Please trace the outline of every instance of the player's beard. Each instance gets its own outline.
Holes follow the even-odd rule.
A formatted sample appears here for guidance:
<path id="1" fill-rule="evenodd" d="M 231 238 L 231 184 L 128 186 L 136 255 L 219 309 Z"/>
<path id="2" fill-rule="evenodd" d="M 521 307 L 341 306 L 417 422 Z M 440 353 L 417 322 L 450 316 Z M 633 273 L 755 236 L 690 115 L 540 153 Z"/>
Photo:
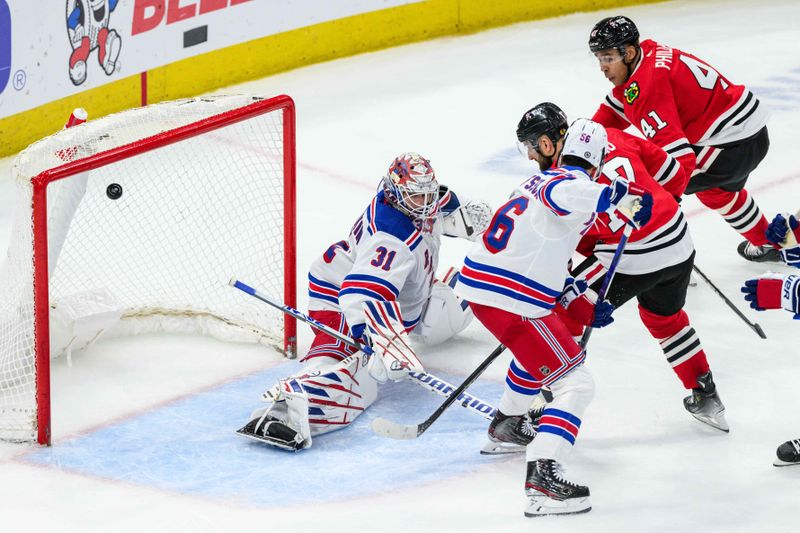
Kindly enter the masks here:
<path id="1" fill-rule="evenodd" d="M 551 156 L 546 156 L 540 155 L 541 159 L 537 161 L 538 164 L 541 171 L 546 171 L 554 166 L 554 158 Z"/>

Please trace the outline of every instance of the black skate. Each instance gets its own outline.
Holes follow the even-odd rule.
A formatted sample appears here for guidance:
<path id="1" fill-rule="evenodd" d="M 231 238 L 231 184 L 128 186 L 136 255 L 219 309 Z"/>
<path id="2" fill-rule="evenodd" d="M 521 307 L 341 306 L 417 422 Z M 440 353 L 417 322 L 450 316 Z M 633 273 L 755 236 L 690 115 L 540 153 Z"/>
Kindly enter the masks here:
<path id="1" fill-rule="evenodd" d="M 774 466 L 780 467 L 796 465 L 800 465 L 800 439 L 793 439 L 795 440 L 788 441 L 779 446 L 777 450 L 777 459 L 773 462 Z"/>
<path id="2" fill-rule="evenodd" d="M 301 435 L 295 430 L 290 427 L 283 421 L 269 414 L 265 414 L 252 420 L 242 428 L 236 431 L 236 433 L 248 438 L 282 449 L 290 451 L 297 451 L 304 448 L 306 444 Z"/>
<path id="3" fill-rule="evenodd" d="M 588 487 L 575 484 L 565 480 L 561 475 L 560 464 L 550 458 L 527 462 L 527 477 L 525 485 L 525 491 L 529 501 L 529 505 L 523 514 L 527 517 L 561 514 L 575 514 L 588 512 L 591 508 L 589 498 L 590 492 Z"/>
<path id="4" fill-rule="evenodd" d="M 517 415 L 513 416 L 505 415 L 498 410 L 492 420 L 488 429 L 488 437 L 489 441 L 485 444 L 480 453 L 486 455 L 497 455 L 524 452 L 527 446 L 534 438 L 538 429 L 538 422 L 546 405 L 541 405 L 523 415 Z"/>
<path id="5" fill-rule="evenodd" d="M 745 240 L 738 245 L 737 250 L 740 256 L 749 261 L 756 262 L 769 262 L 782 263 L 781 253 L 770 245 L 756 246 Z"/>
<path id="6" fill-rule="evenodd" d="M 698 387 L 692 389 L 692 395 L 684 398 L 684 406 L 696 419 L 715 428 L 725 432 L 729 432 L 729 427 L 724 415 L 726 410 L 716 391 L 716 387 L 712 377 L 712 373 L 710 371 L 698 377 Z"/>

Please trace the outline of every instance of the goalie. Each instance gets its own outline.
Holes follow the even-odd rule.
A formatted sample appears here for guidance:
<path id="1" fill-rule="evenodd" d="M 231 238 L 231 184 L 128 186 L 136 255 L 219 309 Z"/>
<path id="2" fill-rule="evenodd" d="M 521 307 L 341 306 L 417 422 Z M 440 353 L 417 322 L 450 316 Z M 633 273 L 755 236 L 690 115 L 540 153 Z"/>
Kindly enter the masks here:
<path id="1" fill-rule="evenodd" d="M 294 451 L 310 447 L 314 437 L 348 425 L 376 400 L 379 382 L 403 379 L 409 373 L 424 370 L 410 342 L 410 332 L 427 344 L 437 344 L 462 331 L 472 319 L 468 306 L 452 293 L 457 274 L 452 268 L 442 280 L 435 279 L 441 235 L 474 240 L 488 225 L 492 209 L 485 202 L 464 202 L 445 186 L 439 185 L 429 161 L 416 153 L 404 153 L 395 159 L 380 184 L 378 193 L 356 221 L 346 239 L 333 244 L 312 264 L 309 274 L 309 313 L 312 318 L 372 347 L 375 354 L 369 357 L 322 332 L 317 332 L 309 350 L 301 360 L 306 365 L 298 375 L 283 379 L 263 395 L 269 406 L 255 411 L 239 433 L 281 448 Z"/>

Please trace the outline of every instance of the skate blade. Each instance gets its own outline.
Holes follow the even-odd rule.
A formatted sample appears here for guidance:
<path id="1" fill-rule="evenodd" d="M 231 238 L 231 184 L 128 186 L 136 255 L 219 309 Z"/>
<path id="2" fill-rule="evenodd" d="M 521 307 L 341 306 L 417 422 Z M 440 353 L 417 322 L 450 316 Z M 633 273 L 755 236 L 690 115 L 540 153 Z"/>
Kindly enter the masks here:
<path id="1" fill-rule="evenodd" d="M 694 418 L 703 423 L 709 426 L 719 430 L 726 433 L 729 433 L 730 429 L 728 424 L 723 414 L 714 417 L 707 415 L 691 413 Z"/>
<path id="2" fill-rule="evenodd" d="M 488 441 L 480 451 L 480 454 L 485 455 L 499 455 L 516 454 L 525 452 L 526 448 L 525 446 L 509 443 Z"/>
<path id="3" fill-rule="evenodd" d="M 783 461 L 779 459 L 777 459 L 773 462 L 773 466 L 778 467 L 799 466 L 800 466 L 800 461 L 794 462 L 789 462 Z"/>
<path id="4" fill-rule="evenodd" d="M 588 497 L 571 499 L 562 501 L 552 499 L 543 495 L 539 497 L 529 497 L 530 504 L 523 514 L 527 517 L 533 517 L 553 515 L 568 515 L 585 513 L 591 511 L 591 504 Z"/>
<path id="5" fill-rule="evenodd" d="M 246 426 L 236 431 L 237 434 L 254 441 L 284 450 L 293 452 L 297 452 L 299 449 L 287 444 L 282 441 L 275 440 L 264 436 L 258 435 L 248 430 Z"/>

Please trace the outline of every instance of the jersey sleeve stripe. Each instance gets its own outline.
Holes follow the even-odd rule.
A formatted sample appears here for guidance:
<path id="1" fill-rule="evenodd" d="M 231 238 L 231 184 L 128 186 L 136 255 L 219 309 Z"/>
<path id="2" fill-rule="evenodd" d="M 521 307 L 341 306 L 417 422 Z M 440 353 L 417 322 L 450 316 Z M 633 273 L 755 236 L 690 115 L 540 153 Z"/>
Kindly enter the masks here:
<path id="1" fill-rule="evenodd" d="M 627 121 L 628 120 L 624 113 L 624 108 L 621 102 L 620 102 L 610 94 L 605 97 L 604 105 L 605 104 Z"/>
<path id="2" fill-rule="evenodd" d="M 338 293 L 340 298 L 344 296 L 358 294 L 366 296 L 370 299 L 385 301 L 389 301 L 394 299 L 394 297 L 378 290 L 374 287 L 362 287 L 354 286 L 347 287 L 343 286 L 342 290 Z"/>
<path id="3" fill-rule="evenodd" d="M 673 157 L 668 155 L 663 165 L 654 176 L 655 181 L 662 185 L 666 184 L 674 178 L 677 173 L 679 168 L 679 164 Z"/>
<path id="4" fill-rule="evenodd" d="M 338 298 L 339 288 L 333 284 L 320 280 L 309 274 L 309 288 L 308 290 L 309 298 L 322 300 L 330 302 L 336 305 L 339 305 Z"/>
<path id="5" fill-rule="evenodd" d="M 560 176 L 549 180 L 541 187 L 537 190 L 536 195 L 537 199 L 555 214 L 559 216 L 565 216 L 571 214 L 568 210 L 561 208 L 552 198 L 552 191 L 555 186 L 564 181 L 573 181 L 575 178 Z"/>

